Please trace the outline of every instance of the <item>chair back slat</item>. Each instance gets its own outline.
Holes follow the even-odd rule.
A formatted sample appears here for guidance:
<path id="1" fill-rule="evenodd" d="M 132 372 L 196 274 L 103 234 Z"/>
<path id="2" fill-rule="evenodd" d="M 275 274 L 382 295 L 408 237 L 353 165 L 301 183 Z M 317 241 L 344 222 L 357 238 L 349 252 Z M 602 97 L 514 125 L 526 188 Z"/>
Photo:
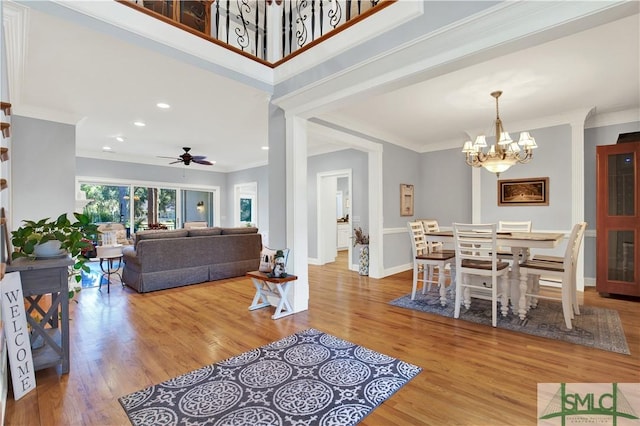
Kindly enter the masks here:
<path id="1" fill-rule="evenodd" d="M 532 226 L 532 221 L 498 221 L 498 227 L 497 232 L 531 232 Z"/>
<path id="2" fill-rule="evenodd" d="M 421 255 L 428 254 L 428 249 L 424 230 L 423 225 L 421 221 L 411 221 L 407 223 L 409 231 L 411 240 L 412 251 L 414 258 Z"/>
<path id="3" fill-rule="evenodd" d="M 466 224 L 454 223 L 454 242 L 456 253 L 456 260 L 460 267 L 463 260 L 467 260 L 492 262 L 492 269 L 496 269 L 496 243 L 497 241 L 496 236 L 497 224 Z"/>
<path id="4" fill-rule="evenodd" d="M 438 252 L 443 250 L 443 243 L 435 241 L 429 238 L 429 233 L 434 232 L 438 232 L 440 229 L 437 220 L 431 219 L 417 219 L 422 223 L 425 235 L 427 245 L 428 253 Z"/>

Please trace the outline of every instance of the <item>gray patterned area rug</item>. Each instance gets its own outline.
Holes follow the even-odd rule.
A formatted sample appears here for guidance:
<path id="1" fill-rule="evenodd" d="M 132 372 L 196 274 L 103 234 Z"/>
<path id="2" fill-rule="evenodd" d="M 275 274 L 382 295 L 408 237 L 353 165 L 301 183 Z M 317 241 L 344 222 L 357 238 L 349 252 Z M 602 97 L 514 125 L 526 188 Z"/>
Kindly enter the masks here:
<path id="1" fill-rule="evenodd" d="M 497 327 L 524 333 L 624 354 L 630 354 L 618 312 L 614 310 L 585 306 L 580 306 L 580 316 L 576 314 L 571 331 L 565 327 L 561 302 L 541 299 L 537 307 L 529 311 L 526 318 L 522 320 L 511 312 L 504 319 L 499 313 Z M 454 310 L 454 303 L 448 303 L 446 307 L 441 306 L 437 289 L 433 289 L 424 295 L 417 292 L 415 300 L 411 301 L 410 293 L 388 303 L 392 305 L 453 318 Z M 470 309 L 466 310 L 463 305 L 459 319 L 486 325 L 491 327 L 491 301 L 473 298 Z"/>
<path id="2" fill-rule="evenodd" d="M 420 372 L 421 368 L 314 329 L 308 329 L 269 344 L 217 363 L 199 369 L 119 398 L 120 402 L 133 425 L 209 425 L 213 426 L 248 425 L 256 426 L 267 425 L 355 425 Z"/>

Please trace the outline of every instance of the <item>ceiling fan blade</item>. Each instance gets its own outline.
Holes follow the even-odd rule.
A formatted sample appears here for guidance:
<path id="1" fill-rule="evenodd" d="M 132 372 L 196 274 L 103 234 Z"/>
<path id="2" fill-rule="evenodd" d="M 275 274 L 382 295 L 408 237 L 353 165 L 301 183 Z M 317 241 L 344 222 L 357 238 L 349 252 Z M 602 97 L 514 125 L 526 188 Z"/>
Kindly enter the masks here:
<path id="1" fill-rule="evenodd" d="M 171 156 L 172 157 L 166 156 L 157 156 L 157 158 L 161 158 L 174 159 L 180 159 L 179 157 Z"/>
<path id="2" fill-rule="evenodd" d="M 206 156 L 198 155 L 197 155 L 190 157 L 194 160 L 202 160 L 206 159 Z"/>
<path id="3" fill-rule="evenodd" d="M 195 157 L 191 160 L 195 163 L 201 164 L 204 165 L 213 165 L 216 163 L 211 161 L 200 159 L 196 159 Z"/>
<path id="4" fill-rule="evenodd" d="M 170 164 L 174 164 L 184 162 L 184 161 L 180 159 L 180 160 L 175 161 L 168 163 Z"/>

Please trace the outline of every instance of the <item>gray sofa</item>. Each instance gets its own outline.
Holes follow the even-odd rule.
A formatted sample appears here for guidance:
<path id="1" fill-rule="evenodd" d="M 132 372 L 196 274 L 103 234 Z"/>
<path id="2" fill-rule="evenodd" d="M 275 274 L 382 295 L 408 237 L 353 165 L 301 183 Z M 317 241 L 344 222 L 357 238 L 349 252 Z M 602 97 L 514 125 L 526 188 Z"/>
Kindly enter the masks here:
<path id="1" fill-rule="evenodd" d="M 123 283 L 141 293 L 165 289 L 244 275 L 247 271 L 258 270 L 262 245 L 261 234 L 257 233 L 257 228 L 205 228 L 201 229 L 160 230 L 136 232 L 135 245 L 123 248 L 124 266 L 122 276 Z"/>

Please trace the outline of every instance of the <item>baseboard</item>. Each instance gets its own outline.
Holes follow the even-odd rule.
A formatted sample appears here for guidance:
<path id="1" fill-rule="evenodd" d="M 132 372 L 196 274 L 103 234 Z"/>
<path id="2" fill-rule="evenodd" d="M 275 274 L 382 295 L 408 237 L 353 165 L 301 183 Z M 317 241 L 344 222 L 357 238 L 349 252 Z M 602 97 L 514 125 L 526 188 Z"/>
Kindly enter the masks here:
<path id="1" fill-rule="evenodd" d="M 308 264 L 311 265 L 320 265 L 319 259 L 315 258 L 308 258 Z"/>
<path id="2" fill-rule="evenodd" d="M 413 270 L 413 264 L 411 263 L 407 263 L 407 264 L 396 266 L 392 268 L 390 268 L 384 269 L 382 278 L 409 270 Z"/>

